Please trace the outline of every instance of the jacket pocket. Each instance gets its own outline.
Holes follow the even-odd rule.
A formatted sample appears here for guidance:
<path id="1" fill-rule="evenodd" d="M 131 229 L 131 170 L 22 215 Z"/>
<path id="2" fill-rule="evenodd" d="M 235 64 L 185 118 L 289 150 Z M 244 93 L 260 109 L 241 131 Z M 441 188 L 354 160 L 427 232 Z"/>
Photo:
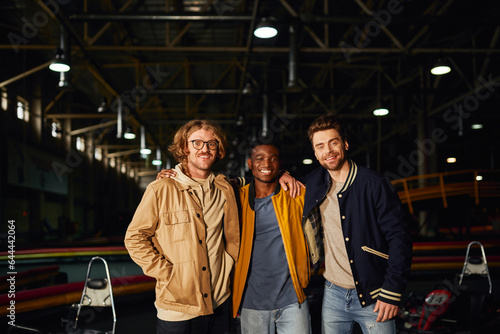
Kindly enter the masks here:
<path id="1" fill-rule="evenodd" d="M 171 274 L 169 280 L 158 280 L 157 285 L 157 300 L 162 303 L 184 305 L 200 306 L 199 297 L 199 279 L 195 267 L 195 262 L 188 262 L 178 263 L 173 265 Z"/>
<path id="2" fill-rule="evenodd" d="M 179 211 L 175 211 L 163 213 L 160 219 L 161 226 L 160 230 L 163 230 L 162 237 L 159 237 L 160 244 L 162 240 L 169 242 L 176 242 L 183 241 L 190 238 L 192 221 L 189 210 L 181 210 Z M 160 231 L 157 232 L 161 233 Z"/>
<path id="3" fill-rule="evenodd" d="M 362 246 L 361 249 L 366 252 L 376 255 L 385 259 L 389 259 L 389 255 L 378 251 L 371 248 L 367 246 Z"/>

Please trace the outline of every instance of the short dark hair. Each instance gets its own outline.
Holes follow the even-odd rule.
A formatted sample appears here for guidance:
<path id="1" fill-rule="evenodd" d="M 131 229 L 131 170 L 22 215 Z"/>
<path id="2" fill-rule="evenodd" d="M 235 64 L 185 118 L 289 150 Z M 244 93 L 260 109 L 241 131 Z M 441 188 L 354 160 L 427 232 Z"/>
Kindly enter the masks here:
<path id="1" fill-rule="evenodd" d="M 327 114 L 319 117 L 314 120 L 310 126 L 307 131 L 308 136 L 311 143 L 311 145 L 313 141 L 313 137 L 316 132 L 332 129 L 336 130 L 339 134 L 342 141 L 347 141 L 347 132 L 344 125 L 340 119 L 335 115 L 331 114 Z"/>
<path id="2" fill-rule="evenodd" d="M 269 145 L 274 147 L 277 148 L 281 158 L 281 155 L 282 151 L 280 146 L 276 140 L 271 138 L 260 138 L 251 142 L 249 153 L 250 158 L 251 157 L 252 151 L 258 146 L 265 145 Z"/>

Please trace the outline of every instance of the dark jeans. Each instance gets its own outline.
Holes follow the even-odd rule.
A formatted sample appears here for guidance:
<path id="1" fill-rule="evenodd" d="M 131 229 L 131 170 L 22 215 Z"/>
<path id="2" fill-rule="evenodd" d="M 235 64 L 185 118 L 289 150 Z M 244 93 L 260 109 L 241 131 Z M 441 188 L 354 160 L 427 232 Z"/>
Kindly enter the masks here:
<path id="1" fill-rule="evenodd" d="M 157 319 L 157 334 L 228 334 L 230 330 L 230 298 L 215 309 L 212 315 L 199 316 L 190 320 L 173 322 Z"/>

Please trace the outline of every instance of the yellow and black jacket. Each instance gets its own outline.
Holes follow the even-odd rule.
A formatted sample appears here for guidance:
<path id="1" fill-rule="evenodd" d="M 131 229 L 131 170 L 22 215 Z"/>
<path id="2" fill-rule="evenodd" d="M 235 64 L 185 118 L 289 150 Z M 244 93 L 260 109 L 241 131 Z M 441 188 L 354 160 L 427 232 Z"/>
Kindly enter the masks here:
<path id="1" fill-rule="evenodd" d="M 299 303 L 302 303 L 306 298 L 303 289 L 308 285 L 310 277 L 310 268 L 308 247 L 305 239 L 301 221 L 303 213 L 305 191 L 302 187 L 301 195 L 295 198 L 290 198 L 289 192 L 282 190 L 278 182 L 272 200 L 272 201 L 280 229 L 287 259 L 290 273 Z M 255 197 L 255 190 L 253 182 L 239 189 L 241 234 L 240 249 L 237 263 L 234 274 L 233 287 L 233 317 L 236 316 L 242 303 L 243 295 L 247 279 L 252 252 L 255 226 L 255 213 L 254 209 Z"/>

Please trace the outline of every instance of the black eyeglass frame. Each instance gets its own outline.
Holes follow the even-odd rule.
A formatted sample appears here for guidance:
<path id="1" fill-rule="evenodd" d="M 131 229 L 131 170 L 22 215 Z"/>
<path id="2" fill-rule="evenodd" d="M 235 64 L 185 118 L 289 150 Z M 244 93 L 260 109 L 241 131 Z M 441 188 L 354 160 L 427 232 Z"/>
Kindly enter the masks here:
<path id="1" fill-rule="evenodd" d="M 197 150 L 201 150 L 206 144 L 208 148 L 210 150 L 215 150 L 217 149 L 219 145 L 219 141 L 218 140 L 214 140 L 204 141 L 200 139 L 195 139 L 190 141 L 188 141 L 192 143 L 193 148 Z M 203 143 L 203 145 L 199 148 L 198 149 L 195 145 L 195 142 L 198 141 Z M 210 144 L 213 143 L 215 143 L 215 148 L 210 148 Z"/>

